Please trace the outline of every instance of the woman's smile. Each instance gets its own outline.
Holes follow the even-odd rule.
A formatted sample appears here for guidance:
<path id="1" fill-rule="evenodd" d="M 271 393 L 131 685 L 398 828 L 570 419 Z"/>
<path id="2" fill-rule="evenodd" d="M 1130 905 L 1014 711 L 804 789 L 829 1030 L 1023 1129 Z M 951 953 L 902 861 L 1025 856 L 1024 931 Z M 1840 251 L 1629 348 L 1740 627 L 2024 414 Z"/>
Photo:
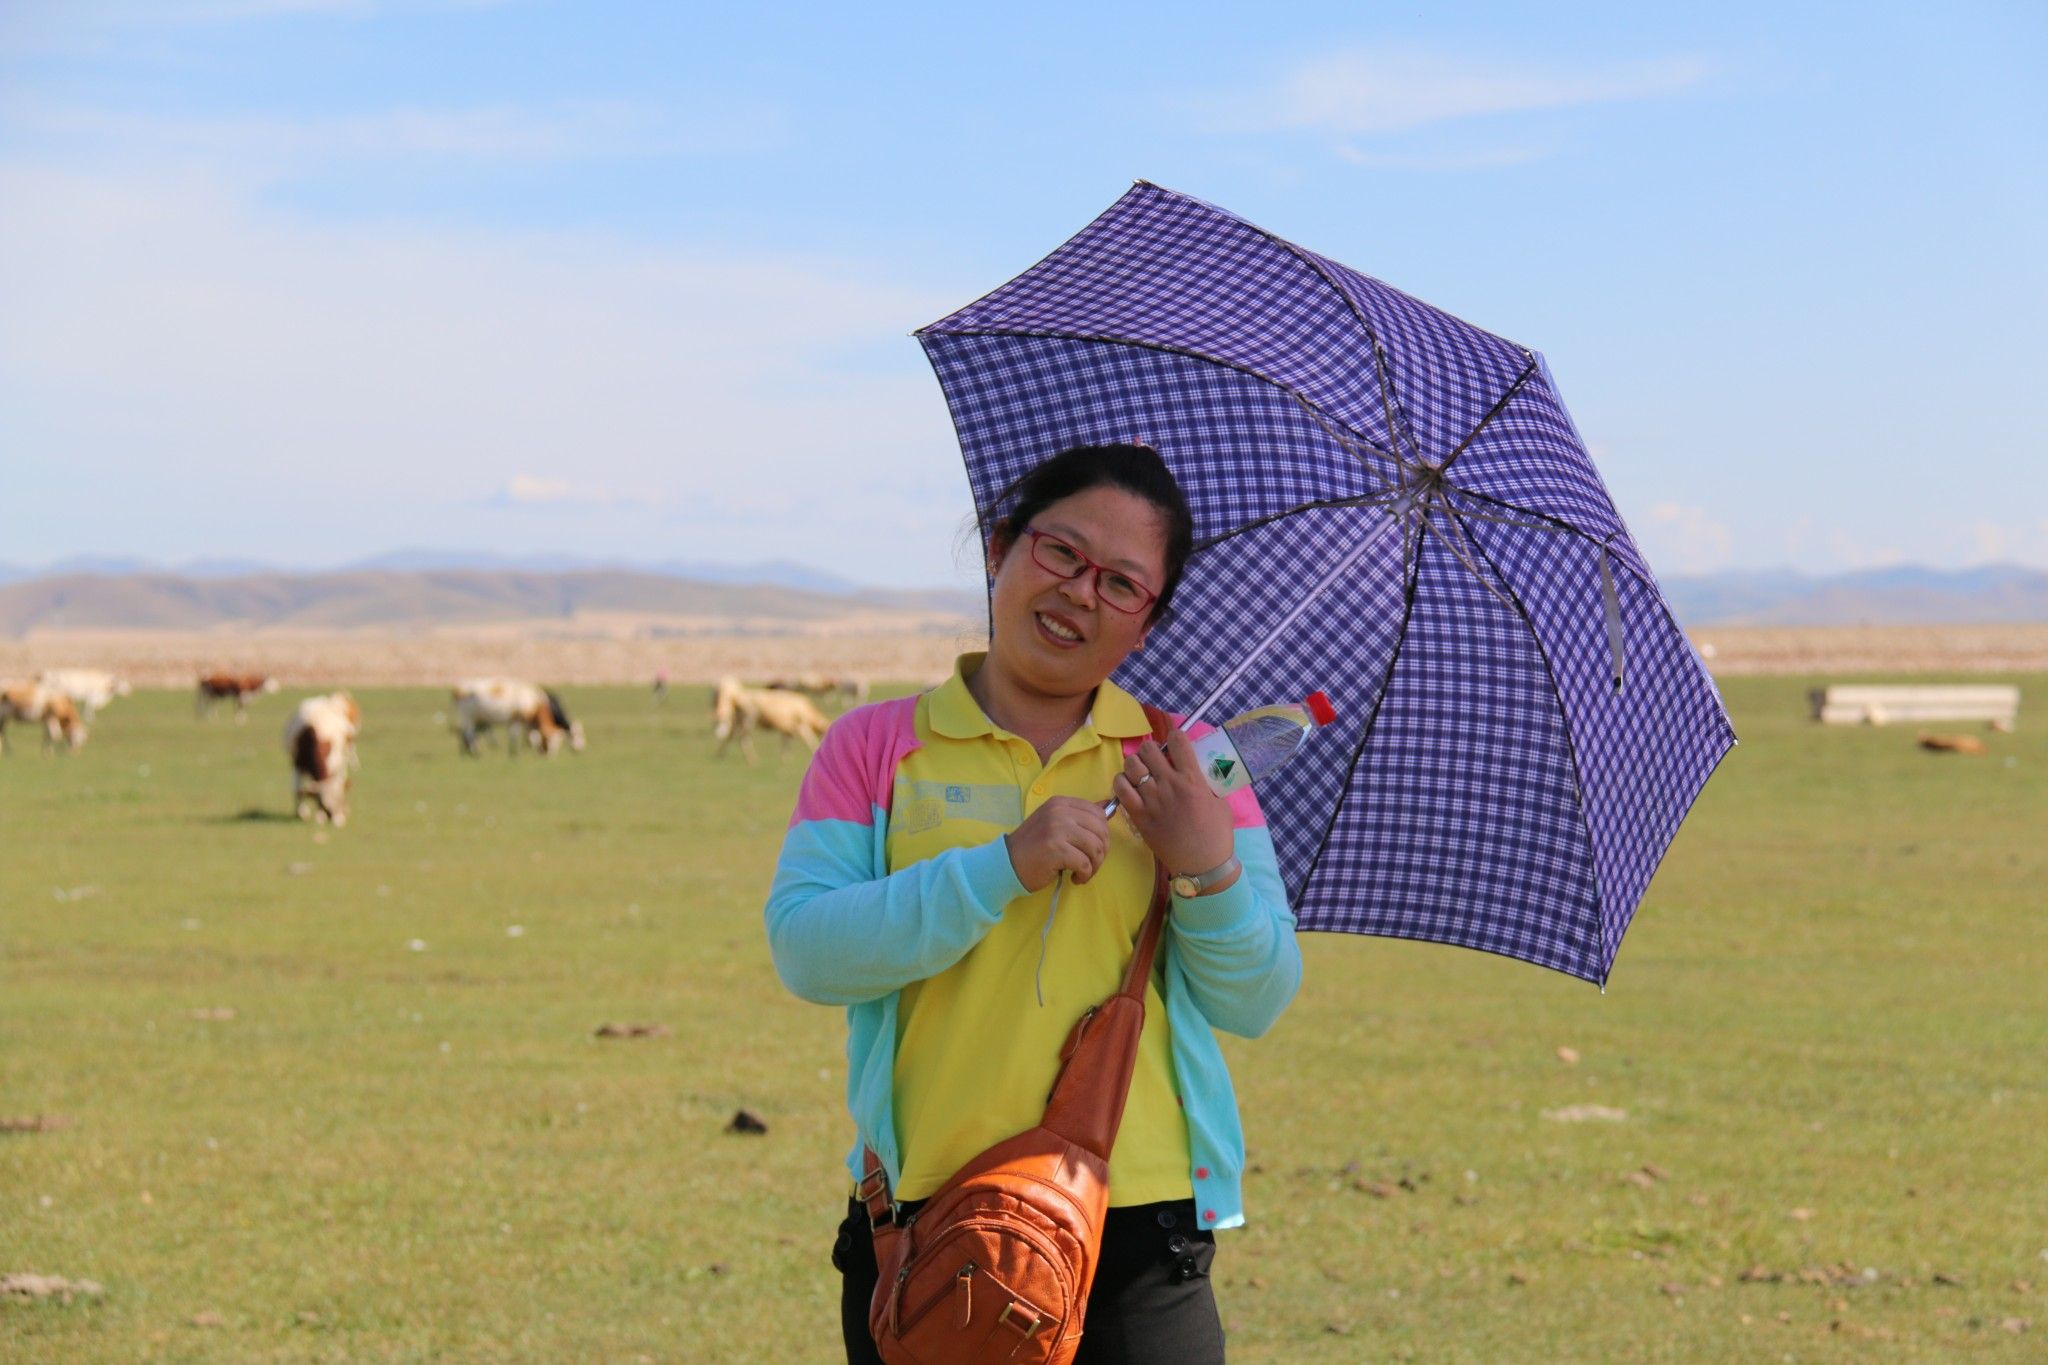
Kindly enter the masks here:
<path id="1" fill-rule="evenodd" d="M 1035 614 L 1035 619 L 1041 633 L 1053 641 L 1059 648 L 1078 648 L 1085 640 L 1085 635 L 1081 628 L 1069 617 L 1042 610 Z"/>

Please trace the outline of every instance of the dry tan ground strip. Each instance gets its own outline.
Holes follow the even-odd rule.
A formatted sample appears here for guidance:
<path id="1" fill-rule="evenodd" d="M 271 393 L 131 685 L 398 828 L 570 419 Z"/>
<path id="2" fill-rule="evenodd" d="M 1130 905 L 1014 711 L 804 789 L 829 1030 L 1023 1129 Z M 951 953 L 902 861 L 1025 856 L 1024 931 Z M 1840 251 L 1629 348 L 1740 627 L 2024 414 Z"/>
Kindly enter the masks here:
<path id="1" fill-rule="evenodd" d="M 729 673 L 750 680 L 797 672 L 822 672 L 881 681 L 937 681 L 949 671 L 955 653 L 984 647 L 985 631 L 979 622 L 935 618 L 884 626 L 856 621 L 800 632 L 765 623 L 759 630 L 687 633 L 624 622 L 565 622 L 411 634 L 383 632 L 44 632 L 0 641 L 0 679 L 24 677 L 46 667 L 87 666 L 113 669 L 139 686 L 188 687 L 201 672 L 222 669 L 275 674 L 285 686 L 352 685 L 443 685 L 465 676 L 503 674 L 559 684 L 647 684 L 663 668 L 676 684 L 709 682 Z M 1708 628 L 1693 634 L 1717 674 L 2000 673 L 2048 671 L 2048 624 L 1968 627 L 1794 628 Z"/>

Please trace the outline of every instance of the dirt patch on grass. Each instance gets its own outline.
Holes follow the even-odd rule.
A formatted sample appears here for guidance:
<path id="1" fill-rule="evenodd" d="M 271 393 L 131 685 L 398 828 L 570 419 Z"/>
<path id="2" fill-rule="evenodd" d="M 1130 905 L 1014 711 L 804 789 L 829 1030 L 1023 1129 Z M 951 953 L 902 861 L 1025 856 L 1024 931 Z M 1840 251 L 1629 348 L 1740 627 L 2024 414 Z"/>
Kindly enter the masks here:
<path id="1" fill-rule="evenodd" d="M 29 1302 L 52 1299 L 66 1304 L 79 1297 L 92 1298 L 104 1294 L 103 1286 L 92 1280 L 71 1280 L 64 1277 L 27 1272 L 0 1275 L 0 1302 Z"/>

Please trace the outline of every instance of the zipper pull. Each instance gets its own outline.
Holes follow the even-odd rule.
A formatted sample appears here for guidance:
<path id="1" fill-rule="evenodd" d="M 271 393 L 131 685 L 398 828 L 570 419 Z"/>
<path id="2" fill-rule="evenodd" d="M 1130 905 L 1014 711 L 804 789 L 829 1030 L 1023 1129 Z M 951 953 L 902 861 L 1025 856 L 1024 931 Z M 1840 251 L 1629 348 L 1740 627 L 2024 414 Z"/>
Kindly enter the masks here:
<path id="1" fill-rule="evenodd" d="M 890 1334 L 895 1335 L 900 1333 L 900 1309 L 902 1296 L 906 1282 L 912 1269 L 907 1261 L 899 1271 L 890 1295 L 889 1310 Z"/>
<path id="2" fill-rule="evenodd" d="M 956 1275 L 956 1294 L 959 1304 L 960 1315 L 956 1326 L 962 1330 L 970 1324 L 972 1307 L 972 1278 L 977 1268 L 974 1262 L 969 1260 Z"/>

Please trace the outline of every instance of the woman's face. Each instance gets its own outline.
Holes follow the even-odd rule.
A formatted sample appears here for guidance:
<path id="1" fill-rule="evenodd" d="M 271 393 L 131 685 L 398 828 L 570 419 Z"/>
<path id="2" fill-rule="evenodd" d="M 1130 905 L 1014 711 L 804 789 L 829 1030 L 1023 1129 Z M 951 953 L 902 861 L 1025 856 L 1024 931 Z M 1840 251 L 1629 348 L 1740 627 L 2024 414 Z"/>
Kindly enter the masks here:
<path id="1" fill-rule="evenodd" d="M 1150 607 L 1136 613 L 1124 613 L 1101 602 L 1094 569 L 1086 569 L 1075 579 L 1062 579 L 1033 559 L 1031 537 L 1020 533 L 1013 543 L 995 547 L 1002 556 L 995 572 L 992 600 L 992 638 L 989 660 L 1010 682 L 1042 695 L 1070 697 L 1089 693 L 1142 644 L 1149 630 Z M 1160 511 L 1147 500 L 1116 486 L 1098 485 L 1051 504 L 1030 521 L 1031 528 L 1059 538 L 1091 560 L 1115 570 L 1156 594 L 1165 586 L 1165 529 Z"/>

